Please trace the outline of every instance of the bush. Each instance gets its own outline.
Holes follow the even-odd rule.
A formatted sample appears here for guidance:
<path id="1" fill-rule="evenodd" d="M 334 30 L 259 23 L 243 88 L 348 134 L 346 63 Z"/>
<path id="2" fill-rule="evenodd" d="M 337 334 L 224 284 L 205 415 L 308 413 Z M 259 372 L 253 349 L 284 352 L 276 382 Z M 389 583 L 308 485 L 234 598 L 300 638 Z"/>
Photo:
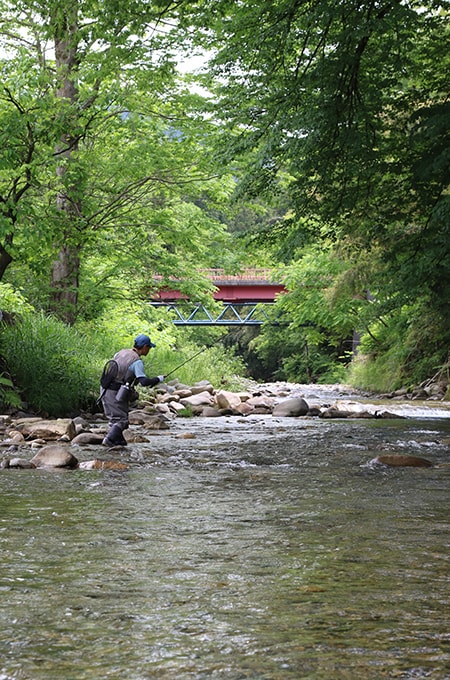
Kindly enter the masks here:
<path id="1" fill-rule="evenodd" d="M 22 293 L 9 284 L 4 283 L 0 283 L 0 309 L 2 312 L 6 312 L 10 314 L 16 314 L 25 313 L 33 311 L 32 307 L 26 300 Z"/>
<path id="2" fill-rule="evenodd" d="M 12 381 L 6 376 L 2 372 L 0 375 L 0 407 L 14 407 L 19 408 L 22 403 L 20 396 L 14 388 Z"/>
<path id="3" fill-rule="evenodd" d="M 388 392 L 399 388 L 417 385 L 434 375 L 446 362 L 448 357 L 447 352 L 449 338 L 448 324 L 437 315 L 432 309 L 419 302 L 414 305 L 405 305 L 390 316 L 386 316 L 383 320 L 372 324 L 369 332 L 363 335 L 359 349 L 359 354 L 352 364 L 350 370 L 350 383 L 356 387 L 378 392 Z"/>

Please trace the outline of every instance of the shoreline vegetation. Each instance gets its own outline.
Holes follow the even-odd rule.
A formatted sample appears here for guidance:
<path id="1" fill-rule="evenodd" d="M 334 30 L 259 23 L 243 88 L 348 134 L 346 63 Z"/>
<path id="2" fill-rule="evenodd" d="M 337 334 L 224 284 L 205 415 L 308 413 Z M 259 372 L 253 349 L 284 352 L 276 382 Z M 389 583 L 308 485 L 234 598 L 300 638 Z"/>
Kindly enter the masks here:
<path id="1" fill-rule="evenodd" d="M 51 316 L 29 311 L 13 317 L 7 314 L 0 324 L 0 352 L 2 359 L 0 370 L 0 406 L 3 412 L 10 413 L 25 412 L 53 418 L 75 416 L 84 411 L 95 412 L 99 391 L 99 378 L 104 364 L 119 348 L 129 346 L 132 336 L 142 328 L 152 327 L 146 319 L 127 319 L 123 325 L 110 329 L 105 321 L 100 320 L 95 329 L 90 326 L 74 328 Z M 305 379 L 293 380 L 291 376 L 268 376 L 268 380 L 258 381 L 247 375 L 245 362 L 232 347 L 225 347 L 217 335 L 204 336 L 204 350 L 199 352 L 202 346 L 192 338 L 175 334 L 174 326 L 150 333 L 157 345 L 146 362 L 148 375 L 167 374 L 183 363 L 176 376 L 180 383 L 188 385 L 198 383 L 206 379 L 216 390 L 241 391 L 250 386 L 254 391 L 261 382 L 277 382 L 306 383 Z M 448 365 L 431 377 L 416 385 L 393 385 L 391 389 L 367 389 L 356 380 L 352 380 L 352 363 L 342 374 L 344 380 L 328 381 L 314 381 L 318 384 L 330 383 L 346 385 L 354 391 L 386 399 L 439 400 L 450 399 Z M 143 390 L 142 399 L 150 393 Z M 361 357 L 357 358 L 361 369 Z"/>

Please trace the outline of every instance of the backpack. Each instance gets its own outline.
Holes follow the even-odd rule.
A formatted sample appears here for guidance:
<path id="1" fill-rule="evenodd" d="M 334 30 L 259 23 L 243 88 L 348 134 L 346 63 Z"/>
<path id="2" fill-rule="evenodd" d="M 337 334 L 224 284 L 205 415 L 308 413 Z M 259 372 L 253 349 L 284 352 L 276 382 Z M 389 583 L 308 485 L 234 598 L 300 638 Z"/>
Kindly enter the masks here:
<path id="1" fill-rule="evenodd" d="M 119 366 L 117 360 L 111 359 L 105 364 L 100 380 L 101 387 L 105 390 L 116 380 L 118 374 Z"/>

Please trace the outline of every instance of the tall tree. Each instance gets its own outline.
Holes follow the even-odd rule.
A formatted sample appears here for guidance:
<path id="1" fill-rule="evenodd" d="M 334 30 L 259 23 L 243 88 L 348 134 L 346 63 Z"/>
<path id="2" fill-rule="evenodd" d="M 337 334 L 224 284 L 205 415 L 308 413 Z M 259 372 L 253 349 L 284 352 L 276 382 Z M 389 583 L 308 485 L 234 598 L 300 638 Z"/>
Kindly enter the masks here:
<path id="1" fill-rule="evenodd" d="M 6 54 L 1 64 L 15 89 L 3 88 L 2 111 L 12 127 L 15 119 L 22 118 L 12 145 L 5 134 L 3 202 L 1 206 L 3 218 L 0 258 L 4 270 L 17 254 L 17 246 L 26 238 L 24 224 L 35 223 L 29 210 L 31 198 L 39 198 L 47 241 L 52 240 L 54 254 L 51 272 L 51 305 L 65 320 L 72 322 L 76 318 L 81 263 L 80 254 L 106 224 L 110 230 L 123 228 L 125 215 L 141 210 L 147 211 L 150 204 L 156 205 L 170 185 L 184 187 L 188 181 L 203 176 L 198 152 L 195 163 L 184 158 L 177 166 L 174 154 L 163 155 L 162 148 L 192 123 L 176 101 L 174 41 L 168 21 L 176 18 L 184 2 L 138 2 L 128 0 L 119 4 L 113 0 L 99 4 L 88 0 L 55 0 L 48 2 L 24 0 L 14 3 L 7 1 L 1 2 L 0 41 Z M 149 161 L 149 143 L 142 137 L 152 121 L 153 158 L 148 165 L 134 163 L 135 175 L 128 171 L 129 161 L 123 153 L 122 166 L 117 156 L 123 143 Z M 106 153 L 113 145 L 105 137 L 105 131 L 112 135 L 117 148 L 114 161 L 110 163 Z M 17 81 L 17 68 L 25 57 L 29 72 L 21 72 L 22 80 Z M 18 207 L 19 203 L 25 207 L 25 194 L 30 197 L 23 218 Z M 99 193 L 99 179 L 109 183 Z M 185 188 L 178 188 L 178 196 L 188 193 Z M 130 137 L 133 130 L 140 144 Z"/>
<path id="2" fill-rule="evenodd" d="M 362 2 L 322 0 L 280 0 L 245 3 L 204 1 L 206 31 L 199 30 L 199 39 L 215 53 L 210 66 L 219 84 L 217 113 L 231 133 L 224 138 L 224 158 L 244 153 L 248 160 L 246 186 L 254 195 L 274 191 L 280 171 L 287 170 L 292 178 L 290 193 L 297 220 L 282 220 L 274 229 L 278 239 L 288 245 L 283 252 L 298 255 L 294 245 L 331 238 L 353 264 L 355 285 L 369 287 L 376 296 L 377 315 L 420 300 L 424 309 L 434 309 L 441 321 L 442 347 L 449 342 L 447 317 L 450 310 L 449 165 L 448 161 L 450 104 L 448 94 L 449 50 L 448 2 L 408 0 L 366 0 Z"/>

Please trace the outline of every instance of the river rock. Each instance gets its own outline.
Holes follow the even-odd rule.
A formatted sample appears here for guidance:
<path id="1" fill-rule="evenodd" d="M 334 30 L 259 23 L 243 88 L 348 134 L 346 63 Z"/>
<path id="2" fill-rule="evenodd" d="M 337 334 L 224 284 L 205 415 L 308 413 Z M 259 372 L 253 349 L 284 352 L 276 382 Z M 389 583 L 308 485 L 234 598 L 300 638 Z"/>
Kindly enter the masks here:
<path id="1" fill-rule="evenodd" d="M 179 413 L 185 410 L 185 406 L 179 402 L 177 401 L 173 401 L 169 402 L 169 408 L 171 412 L 177 415 Z"/>
<path id="2" fill-rule="evenodd" d="M 10 468 L 23 469 L 34 469 L 37 467 L 32 462 L 24 459 L 18 458 L 12 458 L 8 460 L 4 467 Z"/>
<path id="3" fill-rule="evenodd" d="M 155 417 L 159 418 L 153 408 L 147 412 L 147 407 L 144 409 L 138 409 L 130 411 L 128 417 L 129 423 L 132 425 L 143 425 L 147 422 L 152 422 Z"/>
<path id="4" fill-rule="evenodd" d="M 223 390 L 219 390 L 215 395 L 215 400 L 217 405 L 219 409 L 233 409 L 240 405 L 241 401 L 240 396 L 235 393 L 229 391 Z"/>
<path id="5" fill-rule="evenodd" d="M 212 406 L 214 405 L 214 397 L 207 391 L 203 391 L 189 397 L 180 399 L 180 403 L 185 407 Z"/>
<path id="6" fill-rule="evenodd" d="M 31 442 L 30 447 L 33 450 L 41 448 L 41 447 L 46 445 L 46 440 L 42 439 L 36 439 Z"/>
<path id="7" fill-rule="evenodd" d="M 133 444 L 138 443 L 147 443 L 149 440 L 143 433 L 139 431 L 127 429 L 123 431 L 123 435 L 125 440 L 129 443 Z"/>
<path id="8" fill-rule="evenodd" d="M 301 397 L 292 397 L 294 398 L 289 398 L 275 405 L 272 412 L 273 416 L 282 417 L 294 417 L 303 416 L 308 413 L 309 407 L 306 401 Z"/>
<path id="9" fill-rule="evenodd" d="M 7 431 L 7 437 L 8 438 L 3 441 L 3 445 L 10 444 L 18 444 L 23 443 L 25 439 L 22 433 L 16 430 L 9 430 L 11 431 Z"/>
<path id="10" fill-rule="evenodd" d="M 46 440 L 55 440 L 60 439 L 63 437 L 69 440 L 73 439 L 76 433 L 74 424 L 72 419 L 63 418 L 59 418 L 54 420 L 29 420 L 19 424 L 15 427 L 24 435 L 25 438 L 42 438 Z"/>
<path id="11" fill-rule="evenodd" d="M 220 412 L 217 408 L 210 406 L 206 406 L 202 408 L 201 415 L 203 417 L 218 417 L 222 414 Z"/>
<path id="12" fill-rule="evenodd" d="M 159 402 L 162 403 L 169 403 L 169 404 L 174 401 L 175 401 L 179 402 L 180 398 L 180 396 L 179 395 L 174 393 L 170 394 L 171 393 L 166 393 L 159 398 Z M 186 395 L 189 396 L 191 395 Z"/>
<path id="13" fill-rule="evenodd" d="M 37 467 L 51 467 L 62 468 L 60 467 L 74 468 L 78 466 L 78 460 L 65 446 L 54 444 L 56 445 L 48 445 L 43 447 L 30 461 Z"/>
<path id="14" fill-rule="evenodd" d="M 156 413 L 159 413 L 165 415 L 169 415 L 172 413 L 168 404 L 164 403 L 158 403 L 155 408 Z"/>
<path id="15" fill-rule="evenodd" d="M 142 426 L 147 430 L 166 430 L 170 428 L 169 424 L 166 418 L 158 416 L 153 416 L 152 419 L 147 420 Z"/>
<path id="16" fill-rule="evenodd" d="M 388 411 L 376 411 L 375 415 L 377 418 L 384 419 L 405 419 L 408 417 L 401 415 L 396 414 Z"/>
<path id="17" fill-rule="evenodd" d="M 369 465 L 382 465 L 398 467 L 408 466 L 417 467 L 432 467 L 433 463 L 425 458 L 407 455 L 395 454 L 384 454 L 376 457 L 370 461 Z"/>
<path id="18" fill-rule="evenodd" d="M 240 398 L 241 402 L 245 402 L 249 400 L 252 396 L 253 395 L 249 392 L 238 392 L 237 395 Z"/>
<path id="19" fill-rule="evenodd" d="M 242 402 L 236 406 L 233 410 L 234 413 L 245 416 L 249 415 L 255 411 L 255 407 L 249 404 L 248 405 L 248 400 Z"/>
<path id="20" fill-rule="evenodd" d="M 205 391 L 211 393 L 209 394 L 213 394 L 215 391 L 213 386 L 208 380 L 204 380 L 196 383 L 190 388 L 193 395 L 201 393 Z"/>
<path id="21" fill-rule="evenodd" d="M 101 444 L 105 435 L 91 432 L 82 432 L 74 437 L 71 442 L 72 445 L 77 445 L 81 446 L 88 445 L 94 445 Z"/>
<path id="22" fill-rule="evenodd" d="M 269 413 L 271 412 L 275 402 L 274 398 L 266 396 L 260 395 L 256 395 L 248 399 L 246 403 L 250 406 L 254 407 L 254 413 Z"/>
<path id="23" fill-rule="evenodd" d="M 341 400 L 337 400 L 330 406 L 321 410 L 320 417 L 325 418 L 373 418 L 377 417 L 375 408 L 363 403 Z"/>
<path id="24" fill-rule="evenodd" d="M 99 470 L 128 470 L 129 466 L 121 462 L 112 460 L 107 460 L 96 459 L 89 461 L 84 461 L 79 463 L 79 469 L 90 470 L 96 469 Z"/>
<path id="25" fill-rule="evenodd" d="M 175 397 L 176 395 L 179 399 L 186 398 L 192 396 L 192 392 L 190 388 L 183 386 L 184 387 L 179 387 L 175 390 L 174 395 Z"/>

